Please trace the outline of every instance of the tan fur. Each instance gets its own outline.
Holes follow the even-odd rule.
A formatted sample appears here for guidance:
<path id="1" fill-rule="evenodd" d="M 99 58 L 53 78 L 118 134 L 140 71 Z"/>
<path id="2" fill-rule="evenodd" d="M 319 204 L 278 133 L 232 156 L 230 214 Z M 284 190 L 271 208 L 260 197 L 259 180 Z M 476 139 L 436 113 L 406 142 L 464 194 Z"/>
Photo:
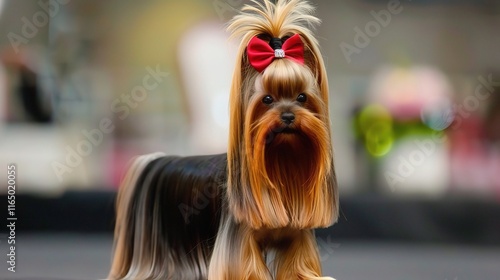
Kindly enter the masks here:
<path id="1" fill-rule="evenodd" d="M 148 254 L 140 254 L 140 248 L 135 248 L 139 250 L 133 250 L 133 244 L 128 244 L 125 239 L 128 230 L 136 225 L 130 225 L 127 220 L 130 215 L 130 204 L 138 178 L 147 164 L 155 159 L 165 155 L 162 153 L 154 153 L 143 155 L 133 159 L 121 183 L 117 198 L 116 207 L 116 223 L 114 235 L 114 254 L 110 272 L 109 279 L 132 279 L 132 277 L 138 277 L 139 275 L 131 275 L 142 269 L 132 264 L 134 259 L 143 259 L 152 257 Z M 142 231 L 144 226 L 139 226 L 138 231 Z M 134 244 L 143 244 L 142 240 Z M 142 260 L 145 264 L 148 260 Z M 146 279 L 145 275 L 141 275 Z M 146 236 L 141 237 L 146 239 Z"/>
<path id="2" fill-rule="evenodd" d="M 255 234 L 254 230 L 243 224 L 237 224 L 231 219 L 224 219 L 224 223 L 219 232 L 210 264 L 208 279 L 219 279 L 223 280 L 227 279 L 250 280 L 272 280 L 271 274 L 266 265 L 262 256 L 263 253 Z"/>

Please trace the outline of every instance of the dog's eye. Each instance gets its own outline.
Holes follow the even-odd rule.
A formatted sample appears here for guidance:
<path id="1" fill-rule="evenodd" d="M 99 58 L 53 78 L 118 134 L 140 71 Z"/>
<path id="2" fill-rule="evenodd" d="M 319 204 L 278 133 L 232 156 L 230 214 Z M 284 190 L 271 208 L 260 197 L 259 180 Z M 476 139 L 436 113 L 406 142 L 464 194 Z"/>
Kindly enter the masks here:
<path id="1" fill-rule="evenodd" d="M 298 95 L 296 100 L 301 103 L 303 103 L 307 101 L 307 96 L 303 93 L 302 93 Z"/>
<path id="2" fill-rule="evenodd" d="M 266 96 L 262 99 L 262 101 L 263 103 L 268 105 L 272 104 L 274 100 L 273 100 L 272 96 L 268 95 Z"/>

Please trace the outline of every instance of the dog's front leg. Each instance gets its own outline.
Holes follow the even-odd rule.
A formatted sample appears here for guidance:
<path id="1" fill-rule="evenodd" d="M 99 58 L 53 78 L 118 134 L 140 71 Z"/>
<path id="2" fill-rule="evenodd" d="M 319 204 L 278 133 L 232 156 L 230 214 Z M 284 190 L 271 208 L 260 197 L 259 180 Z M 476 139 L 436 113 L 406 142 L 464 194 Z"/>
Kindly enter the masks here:
<path id="1" fill-rule="evenodd" d="M 248 227 L 242 224 L 237 224 L 230 218 L 224 221 L 219 230 L 209 267 L 209 280 L 272 280 L 269 270 L 266 265 L 263 257 L 263 253 L 256 240 L 255 241 L 254 231 Z"/>
<path id="2" fill-rule="evenodd" d="M 321 264 L 316 241 L 312 230 L 301 230 L 293 239 L 288 246 L 277 251 L 276 261 L 276 280 L 334 280 L 332 277 L 321 277 Z"/>

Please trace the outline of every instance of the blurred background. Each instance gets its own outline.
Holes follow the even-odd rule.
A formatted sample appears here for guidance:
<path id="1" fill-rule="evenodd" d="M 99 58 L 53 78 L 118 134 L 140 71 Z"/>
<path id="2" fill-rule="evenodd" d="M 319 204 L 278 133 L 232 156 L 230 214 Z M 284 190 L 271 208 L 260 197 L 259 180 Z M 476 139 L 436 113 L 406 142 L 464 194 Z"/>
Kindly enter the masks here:
<path id="1" fill-rule="evenodd" d="M 224 25 L 247 0 L 147 0 L 143 1 L 51 0 L 0 0 L 0 166 L 16 165 L 16 199 L 19 271 L 15 274 L 0 266 L 0 278 L 93 279 L 106 277 L 111 255 L 114 196 L 126 164 L 134 155 L 158 151 L 178 155 L 220 154 L 226 151 L 228 130 L 228 95 L 238 42 L 229 41 Z M 410 1 L 382 0 L 316 1 L 317 15 L 323 21 L 316 31 L 329 75 L 331 120 L 336 164 L 341 196 L 341 217 L 337 225 L 317 232 L 326 274 L 340 279 L 498 279 L 500 255 L 500 100 L 500 2 L 492 0 L 414 0 Z M 1 214 L 6 212 L 8 172 L 0 172 Z M 5 258 L 8 233 L 3 226 L 0 233 L 0 250 Z"/>

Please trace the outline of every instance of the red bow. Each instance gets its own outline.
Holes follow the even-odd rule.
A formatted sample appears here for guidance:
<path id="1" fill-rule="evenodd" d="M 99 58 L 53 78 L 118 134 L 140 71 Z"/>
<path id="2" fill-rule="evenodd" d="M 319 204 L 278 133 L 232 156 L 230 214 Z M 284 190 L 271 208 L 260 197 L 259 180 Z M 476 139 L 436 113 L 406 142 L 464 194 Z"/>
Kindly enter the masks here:
<path id="1" fill-rule="evenodd" d="M 250 63 L 257 71 L 261 72 L 265 70 L 272 62 L 276 58 L 280 58 L 284 57 L 295 61 L 301 64 L 304 64 L 304 46 L 302 41 L 299 35 L 295 34 L 284 42 L 282 46 L 282 51 L 279 49 L 275 50 L 265 41 L 261 39 L 256 36 L 251 39 L 247 47 L 247 53 Z"/>

